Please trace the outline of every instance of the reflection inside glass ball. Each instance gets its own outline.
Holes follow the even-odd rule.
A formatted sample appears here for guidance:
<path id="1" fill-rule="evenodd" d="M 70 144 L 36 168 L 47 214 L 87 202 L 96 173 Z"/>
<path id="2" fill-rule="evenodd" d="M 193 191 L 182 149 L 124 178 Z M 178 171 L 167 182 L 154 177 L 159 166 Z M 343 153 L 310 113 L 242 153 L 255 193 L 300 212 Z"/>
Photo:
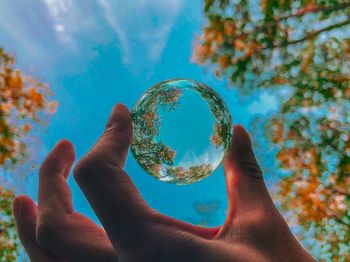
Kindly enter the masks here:
<path id="1" fill-rule="evenodd" d="M 224 102 L 215 91 L 203 84 L 191 80 L 177 79 L 159 83 L 146 91 L 132 111 L 133 127 L 133 139 L 131 151 L 137 161 L 145 171 L 161 181 L 179 184 L 191 184 L 211 175 L 221 163 L 230 144 L 232 131 L 231 117 Z"/>

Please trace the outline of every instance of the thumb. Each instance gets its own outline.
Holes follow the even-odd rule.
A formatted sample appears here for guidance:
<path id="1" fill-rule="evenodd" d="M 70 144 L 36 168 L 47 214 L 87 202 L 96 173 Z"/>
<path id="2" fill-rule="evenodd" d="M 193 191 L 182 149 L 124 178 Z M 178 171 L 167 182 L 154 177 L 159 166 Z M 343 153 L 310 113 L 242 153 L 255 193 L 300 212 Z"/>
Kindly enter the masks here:
<path id="1" fill-rule="evenodd" d="M 295 250 L 294 258 L 289 259 L 292 261 L 312 261 L 293 236 L 287 224 L 277 209 L 274 205 L 263 180 L 262 172 L 255 158 L 250 137 L 246 130 L 241 126 L 235 126 L 231 147 L 225 162 L 225 174 L 227 187 L 229 207 L 227 218 L 224 224 L 217 234 L 217 238 L 233 243 L 254 247 L 254 249 L 259 250 L 265 255 L 263 260 L 274 261 L 278 261 L 283 260 L 286 251 Z M 269 252 L 275 247 L 280 250 L 280 253 Z"/>
<path id="2" fill-rule="evenodd" d="M 252 142 L 250 136 L 246 130 L 241 125 L 236 125 L 234 128 L 233 137 L 231 143 L 230 149 L 225 162 L 225 173 L 233 171 L 238 175 L 244 176 L 253 177 L 259 180 L 263 180 L 262 172 L 258 164 L 254 154 L 253 149 Z"/>
<path id="3" fill-rule="evenodd" d="M 230 149 L 225 162 L 225 174 L 227 189 L 229 206 L 228 215 L 228 220 L 233 220 L 238 215 L 247 213 L 257 209 L 261 209 L 272 203 L 271 199 L 264 183 L 261 169 L 257 162 L 253 151 L 252 142 L 248 133 L 243 127 L 238 125 L 234 127 L 234 132 Z"/>

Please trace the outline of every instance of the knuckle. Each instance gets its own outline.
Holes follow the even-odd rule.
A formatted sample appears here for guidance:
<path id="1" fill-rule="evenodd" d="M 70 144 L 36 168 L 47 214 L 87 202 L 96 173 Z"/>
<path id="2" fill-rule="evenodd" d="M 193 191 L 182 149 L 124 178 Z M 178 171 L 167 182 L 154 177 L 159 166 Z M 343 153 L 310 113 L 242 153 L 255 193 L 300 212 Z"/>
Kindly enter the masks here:
<path id="1" fill-rule="evenodd" d="M 242 167 L 247 175 L 260 179 L 264 178 L 263 177 L 263 173 L 259 165 L 255 162 L 244 162 L 243 164 L 242 162 Z"/>
<path id="2" fill-rule="evenodd" d="M 107 135 L 119 136 L 125 138 L 131 138 L 131 126 L 130 121 L 132 121 L 128 118 L 122 117 L 121 116 L 117 114 L 118 115 L 112 115 L 108 121 L 105 130 L 104 134 Z"/>
<path id="3" fill-rule="evenodd" d="M 239 162 L 239 166 L 241 170 L 241 172 L 245 173 L 248 176 L 253 177 L 259 179 L 263 179 L 263 174 L 262 170 L 255 157 L 253 154 L 251 154 L 247 157 L 240 157 Z"/>
<path id="4" fill-rule="evenodd" d="M 113 138 L 113 140 L 118 141 L 122 141 L 129 142 L 131 141 L 131 137 L 130 132 L 129 133 L 121 123 L 112 123 L 114 124 L 107 125 L 107 127 L 103 135 L 104 137 L 109 138 Z"/>
<path id="5" fill-rule="evenodd" d="M 124 124 L 119 117 L 114 117 L 116 116 L 112 117 L 108 120 L 106 127 L 106 130 L 110 130 L 112 129 L 118 131 L 122 131 L 123 129 Z"/>
<path id="6" fill-rule="evenodd" d="M 73 175 L 75 180 L 79 183 L 79 182 L 84 180 L 88 177 L 90 177 L 91 173 L 95 172 L 99 165 L 100 165 L 97 160 L 85 157 L 77 163 L 77 164 L 74 168 Z"/>
<path id="7" fill-rule="evenodd" d="M 90 152 L 90 153 L 78 162 L 73 171 L 73 175 L 78 184 L 81 184 L 88 180 L 90 180 L 96 178 L 96 176 L 107 176 L 112 173 L 114 174 L 114 172 L 110 172 L 113 167 L 102 157 L 96 154 L 94 154 Z"/>
<path id="8" fill-rule="evenodd" d="M 59 165 L 57 165 L 57 161 L 52 157 L 50 159 L 46 159 L 42 164 L 40 167 L 39 172 L 40 174 L 44 173 L 57 174 L 61 172 L 61 169 Z"/>

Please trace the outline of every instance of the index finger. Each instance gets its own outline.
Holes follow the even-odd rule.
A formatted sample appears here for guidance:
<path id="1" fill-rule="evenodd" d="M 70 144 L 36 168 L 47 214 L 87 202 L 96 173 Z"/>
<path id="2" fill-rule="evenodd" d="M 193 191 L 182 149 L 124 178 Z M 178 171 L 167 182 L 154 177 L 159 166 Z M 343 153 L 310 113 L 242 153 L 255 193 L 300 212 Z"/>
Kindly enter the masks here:
<path id="1" fill-rule="evenodd" d="M 103 134 L 92 148 L 87 154 L 84 158 L 84 160 L 89 159 L 97 160 L 102 163 L 112 165 L 121 168 L 123 168 L 125 164 L 128 152 L 128 149 L 131 142 L 132 136 L 132 130 L 131 117 L 128 108 L 121 104 L 118 104 L 113 108 L 107 123 L 105 130 Z"/>
<path id="2" fill-rule="evenodd" d="M 53 214 L 56 216 L 62 216 L 67 213 L 71 213 L 73 210 L 71 195 L 71 193 L 66 180 L 75 159 L 75 153 L 72 144 L 67 140 L 62 140 L 56 145 L 46 158 L 40 168 L 39 177 L 39 192 L 38 196 L 39 214 L 40 218 L 48 214 Z"/>
<path id="3" fill-rule="evenodd" d="M 103 225 L 112 243 L 127 241 L 137 236 L 141 227 L 147 219 L 151 217 L 151 209 L 148 207 L 130 178 L 123 169 L 125 162 L 132 135 L 132 126 L 130 113 L 126 107 L 122 105 L 117 105 L 113 110 L 107 124 L 106 130 L 90 151 L 78 163 L 74 171 L 74 177 Z"/>

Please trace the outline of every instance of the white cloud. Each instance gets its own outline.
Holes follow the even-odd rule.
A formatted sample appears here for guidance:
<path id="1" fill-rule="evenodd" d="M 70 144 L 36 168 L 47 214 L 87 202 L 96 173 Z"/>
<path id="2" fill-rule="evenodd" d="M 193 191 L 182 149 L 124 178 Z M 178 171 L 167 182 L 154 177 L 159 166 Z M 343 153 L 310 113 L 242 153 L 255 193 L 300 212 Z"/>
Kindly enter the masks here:
<path id="1" fill-rule="evenodd" d="M 56 24 L 55 26 L 55 30 L 58 32 L 64 32 L 65 30 L 65 26 L 61 24 Z"/>
<path id="2" fill-rule="evenodd" d="M 91 28 L 95 24 L 95 20 L 93 19 L 93 15 L 88 12 L 89 10 L 80 5 L 76 1 L 70 0 L 42 0 L 44 5 L 45 5 L 51 18 L 52 26 L 53 29 L 56 33 L 57 37 L 62 43 L 66 44 L 70 44 L 76 47 L 76 36 L 83 31 Z"/>
<path id="3" fill-rule="evenodd" d="M 123 29 L 123 27 L 121 26 L 117 16 L 115 16 L 115 11 L 113 10 L 113 6 L 111 5 L 110 1 L 106 0 L 99 0 L 99 2 L 103 10 L 105 19 L 116 34 L 120 42 L 120 46 L 122 50 L 123 63 L 128 64 L 131 62 L 131 53 L 126 33 Z M 119 8 L 114 8 L 114 9 L 119 10 Z"/>
<path id="4" fill-rule="evenodd" d="M 152 71 L 152 67 L 156 64 L 161 57 L 168 42 L 169 36 L 180 13 L 185 0 L 100 0 L 93 2 L 70 0 L 42 0 L 29 4 L 21 4 L 22 0 L 12 0 L 3 2 L 1 7 L 0 26 L 0 40 L 4 45 L 12 47 L 20 57 L 28 57 L 28 61 L 40 58 L 40 63 L 49 65 L 58 59 L 58 52 L 69 56 L 73 52 L 79 52 L 87 47 L 93 52 L 93 46 L 104 41 L 111 41 L 111 36 L 107 32 L 114 34 L 118 44 L 122 58 L 122 63 L 135 73 L 144 70 Z"/>
<path id="5" fill-rule="evenodd" d="M 197 155 L 195 151 L 194 150 L 188 151 L 187 151 L 179 162 L 178 166 L 181 166 L 185 168 L 188 168 L 194 165 L 208 164 L 212 164 L 212 166 L 217 167 L 220 163 L 222 159 L 221 158 L 221 154 L 218 153 L 219 149 L 216 149 L 214 146 L 210 145 L 207 148 L 201 155 Z"/>
<path id="6" fill-rule="evenodd" d="M 53 25 L 53 27 L 55 30 L 59 39 L 63 42 L 71 42 L 73 41 L 72 32 L 69 31 L 71 30 L 66 30 L 66 25 L 69 19 L 67 19 L 68 16 L 73 4 L 72 1 L 68 0 L 43 0 L 43 1 L 47 8 L 52 19 Z"/>
<path id="7" fill-rule="evenodd" d="M 26 12 L 22 6 L 16 6 L 16 3 L 10 2 L 6 2 L 1 3 L 0 28 L 1 33 L 0 36 L 1 45 L 10 50 L 14 49 L 18 49 L 17 53 L 26 52 L 30 54 L 34 57 L 39 57 L 43 54 L 42 47 L 38 39 L 32 37 L 31 26 L 34 26 L 24 22 L 19 14 Z M 8 43 L 12 43 L 12 45 L 5 45 Z"/>
<path id="8" fill-rule="evenodd" d="M 32 3 L 24 3 L 20 0 L 12 0 L 1 3 L 0 28 L 0 40 L 5 47 L 10 47 L 16 50 L 16 54 L 24 55 L 28 54 L 28 60 L 32 59 L 45 58 L 40 62 L 46 61 L 58 54 L 56 50 L 73 51 L 78 51 L 80 37 L 85 36 L 94 36 L 93 32 L 97 27 L 95 10 L 93 5 L 84 5 L 79 3 L 79 1 L 69 0 L 46 0 L 36 1 Z"/>
<path id="9" fill-rule="evenodd" d="M 146 43 L 148 52 L 148 56 L 152 61 L 156 60 L 161 56 L 164 49 L 166 45 L 168 35 L 172 28 L 172 24 L 165 24 L 160 26 L 157 30 L 157 31 L 152 34 L 148 33 L 143 33 L 140 35 L 140 39 L 145 43 Z"/>
<path id="10" fill-rule="evenodd" d="M 262 114 L 264 115 L 268 113 L 272 110 L 274 110 L 276 109 L 278 105 L 276 97 L 272 95 L 267 92 L 260 93 L 258 99 L 251 103 L 248 107 L 248 111 L 252 114 Z"/>
<path id="11" fill-rule="evenodd" d="M 139 53 L 142 53 L 142 56 L 154 62 L 160 58 L 166 45 L 170 33 L 178 16 L 183 4 L 183 0 L 155 0 L 151 1 L 143 0 L 116 1 L 108 0 L 98 0 L 103 12 L 104 18 L 116 34 L 119 40 L 124 64 L 131 64 L 134 59 L 139 59 Z"/>

